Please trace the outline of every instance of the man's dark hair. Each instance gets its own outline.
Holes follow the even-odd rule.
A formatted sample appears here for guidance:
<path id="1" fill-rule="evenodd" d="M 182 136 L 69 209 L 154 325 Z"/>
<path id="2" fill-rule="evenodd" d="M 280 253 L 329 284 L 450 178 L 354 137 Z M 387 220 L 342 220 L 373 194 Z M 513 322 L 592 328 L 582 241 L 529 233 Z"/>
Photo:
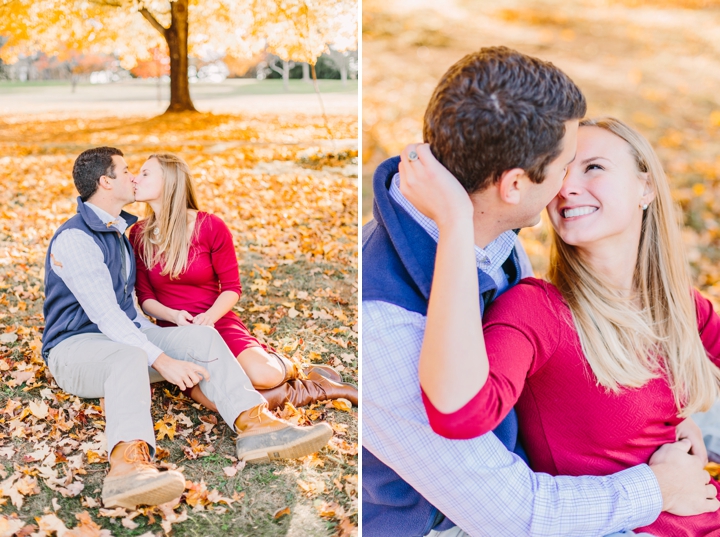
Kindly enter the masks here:
<path id="1" fill-rule="evenodd" d="M 540 183 L 544 180 L 546 166 L 559 155 L 566 121 L 583 118 L 586 111 L 586 101 L 581 91 L 566 74 L 552 64 L 520 53 L 505 47 L 489 47 L 464 57 L 449 69 L 436 88 L 425 113 L 423 135 L 433 154 L 460 182 L 469 193 L 483 190 L 499 179 L 504 171 L 522 167 L 533 182 Z"/>
<path id="2" fill-rule="evenodd" d="M 87 201 L 97 191 L 100 177 L 104 175 L 115 179 L 115 166 L 112 158 L 114 155 L 123 156 L 123 152 L 118 149 L 110 147 L 99 147 L 83 151 L 75 161 L 72 173 L 75 185 L 83 202 Z"/>

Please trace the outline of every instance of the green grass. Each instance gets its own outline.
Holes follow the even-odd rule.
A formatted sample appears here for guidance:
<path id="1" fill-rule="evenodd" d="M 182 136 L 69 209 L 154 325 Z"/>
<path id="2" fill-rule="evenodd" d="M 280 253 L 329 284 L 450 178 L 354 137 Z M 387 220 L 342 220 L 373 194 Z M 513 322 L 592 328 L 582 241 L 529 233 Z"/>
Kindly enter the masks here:
<path id="1" fill-rule="evenodd" d="M 290 79 L 289 84 L 289 89 L 286 93 L 281 79 L 269 79 L 260 81 L 252 79 L 228 79 L 224 82 L 217 84 L 200 82 L 190 85 L 191 96 L 199 98 L 220 95 L 224 97 L 238 95 L 271 95 L 294 94 L 309 94 L 315 91 L 313 85 L 298 79 Z M 71 85 L 70 81 L 61 80 L 23 82 L 13 81 L 0 81 L 0 95 L 26 92 L 41 93 L 50 89 L 56 89 L 65 93 L 70 92 Z M 98 85 L 82 82 L 77 84 L 76 92 L 90 91 L 96 90 L 101 93 L 113 93 L 121 91 L 125 88 L 155 90 L 158 81 L 133 79 L 109 84 Z M 358 80 L 348 80 L 345 86 L 340 80 L 328 79 L 318 80 L 319 88 L 321 93 L 358 93 Z M 161 82 L 163 91 L 168 91 L 169 82 Z"/>

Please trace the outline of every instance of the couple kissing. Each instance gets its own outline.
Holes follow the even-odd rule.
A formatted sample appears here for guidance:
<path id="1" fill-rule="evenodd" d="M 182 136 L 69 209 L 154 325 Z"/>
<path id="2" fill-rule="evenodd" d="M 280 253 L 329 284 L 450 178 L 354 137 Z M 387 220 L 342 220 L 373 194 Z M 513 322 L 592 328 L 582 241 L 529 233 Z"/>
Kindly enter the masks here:
<path id="1" fill-rule="evenodd" d="M 304 369 L 254 338 L 232 309 L 240 298 L 241 286 L 231 232 L 220 218 L 199 210 L 189 166 L 173 154 L 150 155 L 137 176 L 132 175 L 120 149 L 101 147 L 84 151 L 74 162 L 73 179 L 79 194 L 77 214 L 64 223 L 51 239 L 45 265 L 45 325 L 42 355 L 61 389 L 83 398 L 103 398 L 110 469 L 102 488 L 103 505 L 134 509 L 139 505 L 158 505 L 180 497 L 186 483 L 180 471 L 160 471 L 154 466 L 155 438 L 151 413 L 151 383 L 167 380 L 212 411 L 218 412 L 236 435 L 236 456 L 247 463 L 300 458 L 323 448 L 334 434 L 327 422 L 301 428 L 280 419 L 268 410 L 290 403 L 299 406 L 326 399 L 345 398 L 357 405 L 357 390 L 328 365 Z M 147 203 L 146 219 L 140 220 L 121 209 L 136 200 Z M 143 312 L 156 319 L 157 325 L 147 320 Z"/>

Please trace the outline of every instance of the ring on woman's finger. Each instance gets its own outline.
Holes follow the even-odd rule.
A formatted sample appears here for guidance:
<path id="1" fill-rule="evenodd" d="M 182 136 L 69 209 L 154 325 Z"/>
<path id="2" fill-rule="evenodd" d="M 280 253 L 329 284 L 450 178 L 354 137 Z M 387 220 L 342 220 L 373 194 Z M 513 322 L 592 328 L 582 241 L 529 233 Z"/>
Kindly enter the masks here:
<path id="1" fill-rule="evenodd" d="M 408 160 L 412 162 L 418 160 L 418 154 L 414 151 L 410 151 L 408 155 Z"/>

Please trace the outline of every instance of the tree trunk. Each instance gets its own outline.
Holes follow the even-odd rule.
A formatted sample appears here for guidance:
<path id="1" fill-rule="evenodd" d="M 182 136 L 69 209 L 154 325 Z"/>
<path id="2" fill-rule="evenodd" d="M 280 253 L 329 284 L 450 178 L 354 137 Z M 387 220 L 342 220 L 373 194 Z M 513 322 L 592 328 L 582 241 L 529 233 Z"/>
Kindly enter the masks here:
<path id="1" fill-rule="evenodd" d="M 171 25 L 164 33 L 169 50 L 170 60 L 170 104 L 166 112 L 177 112 L 196 111 L 191 99 L 189 90 L 188 67 L 188 0 L 177 0 L 171 3 Z"/>
<path id="2" fill-rule="evenodd" d="M 294 62 L 282 60 L 282 68 L 279 68 L 275 63 L 275 59 L 273 59 L 272 62 L 267 62 L 268 67 L 274 71 L 282 76 L 283 84 L 283 88 L 285 92 L 289 92 L 289 79 L 290 69 L 294 66 Z"/>
<path id="3" fill-rule="evenodd" d="M 303 82 L 307 83 L 311 83 L 310 72 L 310 67 L 308 63 L 304 62 L 302 64 Z"/>
<path id="4" fill-rule="evenodd" d="M 290 62 L 286 61 L 283 60 L 283 69 L 282 73 L 283 81 L 283 88 L 285 92 L 289 92 L 289 78 L 290 66 Z"/>
<path id="5" fill-rule="evenodd" d="M 342 85 L 345 86 L 347 85 L 348 72 L 348 68 L 349 58 L 344 54 L 340 52 L 330 49 L 330 58 L 331 60 L 339 70 L 341 77 Z"/>

